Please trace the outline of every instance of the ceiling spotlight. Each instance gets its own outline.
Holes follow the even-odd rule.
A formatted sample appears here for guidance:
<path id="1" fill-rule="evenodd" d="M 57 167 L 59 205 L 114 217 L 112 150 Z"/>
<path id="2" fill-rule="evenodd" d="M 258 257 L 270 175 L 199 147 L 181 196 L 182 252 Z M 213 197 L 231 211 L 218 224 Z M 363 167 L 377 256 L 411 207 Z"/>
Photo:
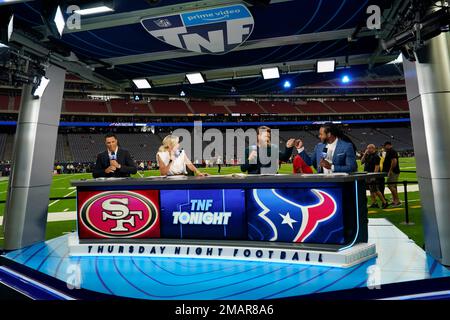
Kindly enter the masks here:
<path id="1" fill-rule="evenodd" d="M 179 95 L 181 96 L 179 97 L 185 97 L 186 95 L 186 93 L 182 90 Z"/>
<path id="2" fill-rule="evenodd" d="M 279 68 L 277 67 L 273 67 L 269 68 L 262 68 L 261 70 L 263 77 L 265 80 L 270 79 L 275 79 L 280 77 Z"/>
<path id="3" fill-rule="evenodd" d="M 287 81 L 284 81 L 283 86 L 283 88 L 288 89 L 292 88 L 290 87 L 292 86 L 290 81 L 289 80 L 285 80 Z"/>
<path id="4" fill-rule="evenodd" d="M 186 74 L 186 77 L 190 84 L 198 84 L 206 82 L 204 76 L 200 73 L 189 73 L 191 74 Z"/>
<path id="5" fill-rule="evenodd" d="M 317 61 L 317 73 L 323 73 L 334 72 L 336 67 L 336 60 L 332 59 L 334 60 L 327 60 Z"/>
<path id="6" fill-rule="evenodd" d="M 343 84 L 347 84 L 351 82 L 351 78 L 347 75 L 343 75 L 341 79 L 341 81 Z"/>
<path id="7" fill-rule="evenodd" d="M 152 88 L 151 84 L 150 83 L 147 79 L 135 79 L 133 80 L 132 80 L 135 85 L 138 89 L 148 89 Z"/>

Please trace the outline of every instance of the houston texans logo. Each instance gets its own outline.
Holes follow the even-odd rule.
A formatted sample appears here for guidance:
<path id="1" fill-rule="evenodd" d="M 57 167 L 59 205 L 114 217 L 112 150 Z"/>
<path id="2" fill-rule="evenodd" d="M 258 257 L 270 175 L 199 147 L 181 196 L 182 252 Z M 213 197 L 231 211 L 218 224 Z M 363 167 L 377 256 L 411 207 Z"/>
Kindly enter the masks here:
<path id="1" fill-rule="evenodd" d="M 270 226 L 273 232 L 273 236 L 269 241 L 280 241 L 303 242 L 312 234 L 321 223 L 328 220 L 334 216 L 337 210 L 337 204 L 333 197 L 321 190 L 311 189 L 311 192 L 318 198 L 318 202 L 312 205 L 305 206 L 294 202 L 282 196 L 274 189 L 253 189 L 253 197 L 262 210 L 258 215 L 261 218 Z"/>

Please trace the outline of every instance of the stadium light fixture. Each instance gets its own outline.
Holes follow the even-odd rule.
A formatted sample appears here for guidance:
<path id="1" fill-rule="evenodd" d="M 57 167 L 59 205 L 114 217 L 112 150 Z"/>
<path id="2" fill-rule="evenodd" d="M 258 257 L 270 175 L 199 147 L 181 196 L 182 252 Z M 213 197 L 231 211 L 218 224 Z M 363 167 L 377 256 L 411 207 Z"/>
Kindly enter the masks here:
<path id="1" fill-rule="evenodd" d="M 41 98 L 50 81 L 49 79 L 44 76 L 42 77 L 41 78 L 39 84 L 34 91 L 33 96 L 39 98 Z"/>
<path id="2" fill-rule="evenodd" d="M 137 102 L 139 102 L 139 101 L 143 100 L 143 95 L 141 94 L 134 94 L 133 96 L 133 100 Z"/>
<path id="3" fill-rule="evenodd" d="M 14 15 L 11 13 L 6 11 L 0 14 L 0 43 L 6 45 L 10 42 L 14 28 Z M 3 24 L 3 22 L 8 22 L 8 24 Z"/>
<path id="4" fill-rule="evenodd" d="M 44 2 L 43 1 L 42 14 L 45 24 L 51 35 L 57 38 L 61 38 L 66 24 L 62 11 L 60 6 L 48 1 Z"/>
<path id="5" fill-rule="evenodd" d="M 262 68 L 261 70 L 264 80 L 272 79 L 276 79 L 280 77 L 279 68 L 277 67 L 272 67 L 270 68 Z"/>
<path id="6" fill-rule="evenodd" d="M 65 28 L 65 20 L 61 10 L 61 8 L 59 5 L 56 10 L 55 15 L 53 20 L 56 26 L 58 32 L 60 36 L 62 36 L 64 28 Z"/>
<path id="7" fill-rule="evenodd" d="M 9 21 L 8 25 L 7 34 L 7 38 L 8 42 L 9 42 L 12 36 L 12 35 L 14 28 L 14 15 L 12 15 Z"/>
<path id="8" fill-rule="evenodd" d="M 180 97 L 185 97 L 186 95 L 185 91 L 182 90 L 180 93 Z"/>
<path id="9" fill-rule="evenodd" d="M 98 1 L 86 6 L 82 6 L 79 10 L 75 10 L 74 13 L 81 15 L 88 15 L 104 13 L 110 12 L 114 12 L 114 8 L 113 1 Z"/>
<path id="10" fill-rule="evenodd" d="M 283 86 L 284 89 L 290 89 L 292 85 L 290 81 L 289 80 L 285 80 L 287 81 L 284 81 Z"/>
<path id="11" fill-rule="evenodd" d="M 346 75 L 343 75 L 341 79 L 341 81 L 343 84 L 347 84 L 351 82 L 351 80 L 350 76 Z"/>
<path id="12" fill-rule="evenodd" d="M 336 68 L 336 60 L 332 59 L 334 60 L 325 60 L 317 61 L 316 69 L 317 73 L 323 73 L 334 72 Z"/>
<path id="13" fill-rule="evenodd" d="M 152 86 L 150 82 L 146 79 L 135 79 L 133 80 L 132 80 L 135 85 L 138 89 L 148 89 L 152 88 Z"/>
<path id="14" fill-rule="evenodd" d="M 200 73 L 189 73 L 191 74 L 186 74 L 186 77 L 190 84 L 198 84 L 206 82 L 204 76 Z"/>
<path id="15" fill-rule="evenodd" d="M 394 60 L 393 60 L 387 64 L 402 64 L 403 62 L 403 56 L 401 52 L 398 57 Z"/>

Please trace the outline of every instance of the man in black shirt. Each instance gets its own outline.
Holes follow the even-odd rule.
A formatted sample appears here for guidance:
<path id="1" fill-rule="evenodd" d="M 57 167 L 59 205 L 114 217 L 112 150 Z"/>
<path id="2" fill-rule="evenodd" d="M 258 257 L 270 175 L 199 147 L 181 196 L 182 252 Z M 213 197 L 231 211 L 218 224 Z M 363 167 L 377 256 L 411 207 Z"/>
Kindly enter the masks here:
<path id="1" fill-rule="evenodd" d="M 389 142 L 385 142 L 384 147 L 386 153 L 383 165 L 383 169 L 382 171 L 387 173 L 387 178 L 386 182 L 388 185 L 388 187 L 392 194 L 392 201 L 391 207 L 401 207 L 401 202 L 398 197 L 397 184 L 400 172 L 398 157 L 398 153 L 392 148 L 392 143 L 388 141 Z"/>
<path id="2" fill-rule="evenodd" d="M 362 158 L 361 159 L 361 163 L 364 164 L 364 171 L 366 172 L 373 173 L 380 172 L 380 162 L 381 160 L 376 151 L 376 148 L 374 144 L 369 144 Z M 368 180 L 369 188 L 371 196 L 371 202 L 370 208 L 379 208 L 376 199 L 377 196 L 381 200 L 383 209 L 387 208 L 388 204 L 385 199 L 383 195 L 380 191 L 379 184 L 380 186 L 380 179 L 374 178 Z"/>

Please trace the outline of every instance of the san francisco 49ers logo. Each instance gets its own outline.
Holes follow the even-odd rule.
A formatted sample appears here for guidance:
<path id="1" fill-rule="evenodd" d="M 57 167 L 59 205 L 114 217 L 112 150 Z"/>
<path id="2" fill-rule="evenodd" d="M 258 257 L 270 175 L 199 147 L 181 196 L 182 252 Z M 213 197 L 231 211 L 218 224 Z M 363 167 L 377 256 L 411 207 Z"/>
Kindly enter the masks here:
<path id="1" fill-rule="evenodd" d="M 91 231 L 99 236 L 114 237 L 136 237 L 146 232 L 154 226 L 158 219 L 158 212 L 154 203 L 149 199 L 140 194 L 129 191 L 110 191 L 100 193 L 88 199 L 83 205 L 80 210 L 80 216 L 83 224 Z"/>

